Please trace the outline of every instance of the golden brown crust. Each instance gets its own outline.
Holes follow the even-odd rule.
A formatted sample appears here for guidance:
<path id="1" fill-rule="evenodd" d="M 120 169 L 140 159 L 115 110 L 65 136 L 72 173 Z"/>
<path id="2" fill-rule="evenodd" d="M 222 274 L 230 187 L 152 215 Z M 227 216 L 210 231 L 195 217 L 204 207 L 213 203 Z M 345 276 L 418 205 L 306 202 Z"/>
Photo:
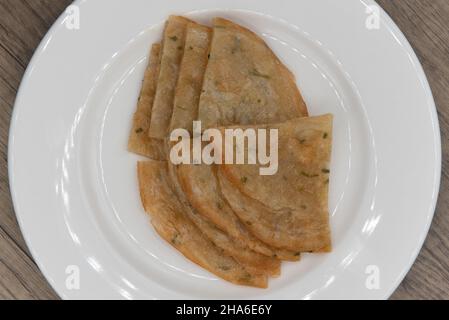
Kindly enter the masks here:
<path id="1" fill-rule="evenodd" d="M 129 141 L 129 150 L 159 160 L 167 160 L 167 151 L 172 144 L 167 138 L 172 129 L 182 128 L 192 133 L 192 120 L 201 120 L 203 129 L 221 126 L 235 126 L 251 128 L 276 128 L 280 131 L 279 172 L 273 176 L 259 176 L 259 166 L 176 166 L 169 162 L 150 161 L 138 163 L 139 190 L 145 210 L 149 213 L 153 225 L 158 234 L 191 261 L 222 278 L 236 284 L 265 288 L 268 284 L 268 276 L 279 276 L 281 260 L 299 261 L 301 252 L 329 252 L 331 248 L 329 221 L 327 208 L 328 172 L 332 134 L 332 116 L 298 119 L 308 115 L 307 108 L 297 87 L 294 75 L 278 58 L 261 38 L 251 31 L 226 19 L 215 18 L 213 30 L 180 16 L 170 16 L 164 29 L 163 46 L 153 45 Z M 303 144 L 304 138 L 311 140 Z"/>
<path id="2" fill-rule="evenodd" d="M 161 58 L 161 65 L 158 79 L 158 83 L 153 108 L 153 113 L 149 133 L 150 137 L 162 140 L 166 139 L 168 135 L 172 116 L 176 85 L 178 80 L 179 72 L 184 50 L 186 36 L 187 26 L 195 22 L 183 17 L 175 16 L 170 16 L 166 25 L 164 32 L 163 46 Z"/>
<path id="3" fill-rule="evenodd" d="M 270 123 L 284 121 L 296 117 L 307 116 L 307 108 L 298 89 L 293 75 L 280 61 L 263 40 L 251 31 L 225 19 L 217 18 L 214 21 L 214 33 L 211 48 L 209 63 L 207 67 L 203 87 L 203 92 L 200 99 L 199 118 L 202 122 L 203 129 L 220 126 Z"/>
<path id="4" fill-rule="evenodd" d="M 265 288 L 267 287 L 267 276 L 263 275 L 252 274 L 233 259 L 225 254 L 209 240 L 202 233 L 186 216 L 183 210 L 183 206 L 174 195 L 174 191 L 170 186 L 167 166 L 166 162 L 147 161 L 149 162 L 139 162 L 138 167 L 139 187 L 143 205 L 146 211 L 151 216 L 151 221 L 158 234 L 187 258 L 202 267 L 220 277 L 235 284 Z"/>
<path id="5" fill-rule="evenodd" d="M 332 145 L 332 115 L 326 115 L 318 117 L 296 119 L 280 124 L 251 127 L 253 128 L 278 129 L 279 135 L 279 165 L 277 173 L 271 176 L 262 176 L 259 171 L 260 165 L 226 165 L 220 166 L 220 181 L 224 195 L 236 213 L 242 220 L 251 222 L 248 228 L 260 239 L 273 246 L 300 252 L 330 251 L 331 245 L 328 206 L 329 165 Z"/>
<path id="6" fill-rule="evenodd" d="M 235 242 L 230 236 L 219 229 L 208 219 L 198 213 L 189 202 L 179 183 L 178 176 L 178 167 L 174 166 L 172 163 L 168 162 L 168 174 L 170 179 L 170 183 L 174 194 L 183 206 L 182 209 L 186 217 L 197 226 L 198 229 L 201 230 L 206 237 L 226 254 L 232 257 L 238 262 L 243 265 L 248 272 L 254 274 L 263 275 L 278 276 L 280 273 L 280 262 L 275 258 L 265 256 L 251 250 L 247 247 L 238 242 Z"/>
<path id="7" fill-rule="evenodd" d="M 201 92 L 201 85 L 207 63 L 211 34 L 211 29 L 201 25 L 189 23 L 187 27 L 184 55 L 182 59 L 175 95 L 174 107 L 171 124 L 172 130 L 177 129 L 184 129 L 192 131 L 192 121 L 196 119 L 198 108 L 199 99 Z M 185 195 L 179 184 L 177 172 L 177 168 L 170 163 L 168 165 L 170 177 L 175 191 L 181 202 L 185 204 L 184 209 L 187 215 L 203 232 L 211 241 L 227 253 L 246 266 L 247 270 L 257 274 L 279 275 L 280 271 L 280 263 L 270 255 L 265 256 L 251 250 L 243 244 L 235 241 L 228 235 L 214 225 L 212 221 L 198 214 L 185 197 Z"/>
<path id="8" fill-rule="evenodd" d="M 128 143 L 128 151 L 156 160 L 161 160 L 165 159 L 164 145 L 160 141 L 150 138 L 148 135 L 151 119 L 152 109 L 159 71 L 160 63 L 160 59 L 161 45 L 158 43 L 152 46 L 150 54 L 148 66 L 145 73 L 139 98 L 136 111 L 133 117 L 133 122 Z"/>
<path id="9" fill-rule="evenodd" d="M 184 54 L 182 59 L 178 81 L 176 87 L 173 110 L 170 127 L 170 132 L 176 129 L 181 128 L 188 130 L 192 134 L 192 125 L 193 121 L 197 120 L 198 114 L 199 97 L 200 97 L 205 70 L 207 65 L 210 42 L 212 35 L 212 29 L 195 23 L 189 23 L 187 27 L 186 38 L 184 50 Z"/>
<path id="10" fill-rule="evenodd" d="M 212 166 L 204 165 L 182 165 L 178 167 L 178 179 L 181 187 L 189 202 L 192 206 L 203 218 L 208 220 L 226 233 L 231 238 L 234 243 L 238 243 L 240 247 L 249 249 L 269 257 L 274 257 L 277 259 L 291 261 L 297 261 L 301 258 L 296 252 L 274 248 L 262 242 L 251 234 L 246 227 L 235 214 L 221 193 L 218 181 Z"/>

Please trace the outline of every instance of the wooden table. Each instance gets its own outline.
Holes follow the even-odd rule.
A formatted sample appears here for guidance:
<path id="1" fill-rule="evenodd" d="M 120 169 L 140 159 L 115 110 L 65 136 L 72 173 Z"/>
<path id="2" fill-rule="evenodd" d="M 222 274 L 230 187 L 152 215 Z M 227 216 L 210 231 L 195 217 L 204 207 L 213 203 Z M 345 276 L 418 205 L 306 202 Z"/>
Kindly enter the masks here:
<path id="1" fill-rule="evenodd" d="M 17 90 L 26 67 L 40 41 L 59 14 L 70 4 L 70 0 L 0 0 L 0 299 L 54 299 L 58 297 L 46 281 L 32 259 L 25 244 L 16 221 L 9 190 L 7 164 L 7 149 L 9 124 Z M 441 192 L 436 213 L 429 236 L 416 262 L 404 281 L 393 295 L 392 299 L 449 299 L 449 161 L 449 24 L 449 0 L 378 0 L 379 4 L 389 13 L 405 34 L 418 54 L 428 77 L 435 97 L 439 113 L 443 145 L 443 167 Z"/>

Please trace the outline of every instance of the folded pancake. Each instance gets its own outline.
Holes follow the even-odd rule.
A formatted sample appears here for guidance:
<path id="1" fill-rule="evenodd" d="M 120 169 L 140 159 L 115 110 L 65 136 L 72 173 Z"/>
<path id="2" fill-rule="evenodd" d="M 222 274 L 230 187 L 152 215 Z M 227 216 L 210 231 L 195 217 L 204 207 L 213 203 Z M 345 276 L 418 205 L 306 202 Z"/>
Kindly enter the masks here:
<path id="1" fill-rule="evenodd" d="M 271 176 L 260 175 L 260 165 L 223 165 L 219 167 L 219 178 L 223 194 L 235 212 L 246 225 L 259 239 L 272 246 L 299 252 L 327 252 L 331 250 L 331 243 L 328 207 L 329 164 L 331 155 L 332 143 L 332 114 L 323 116 L 297 119 L 278 124 L 259 126 L 250 126 L 253 128 L 278 129 L 279 140 L 278 145 L 278 172 Z"/>
<path id="2" fill-rule="evenodd" d="M 190 23 L 187 27 L 186 38 L 183 57 L 176 88 L 172 115 L 170 127 L 170 132 L 179 128 L 185 128 L 192 136 L 192 127 L 193 121 L 198 119 L 198 111 L 199 99 L 201 92 L 204 75 L 208 59 L 208 55 L 212 33 L 211 28 L 194 23 Z"/>
<path id="3" fill-rule="evenodd" d="M 220 187 L 216 176 L 215 167 L 203 164 L 201 165 L 180 165 L 177 170 L 179 182 L 189 202 L 201 216 L 210 221 L 232 238 L 233 242 L 259 253 L 270 257 L 274 257 L 281 260 L 296 261 L 300 260 L 300 255 L 296 252 L 274 248 L 264 243 L 250 233 L 247 228 L 240 220 L 229 205 L 221 193 Z"/>
<path id="4" fill-rule="evenodd" d="M 203 234 L 185 215 L 182 204 L 178 201 L 170 184 L 167 169 L 167 162 L 148 161 L 148 162 L 138 162 L 138 174 L 141 198 L 146 211 L 151 217 L 151 221 L 155 229 L 161 237 L 183 254 L 187 258 L 218 276 L 232 283 L 263 288 L 267 288 L 267 277 L 263 275 L 256 275 L 249 272 L 240 264 L 234 259 L 228 256 L 210 241 Z"/>
<path id="5" fill-rule="evenodd" d="M 184 205 L 184 211 L 188 217 L 203 233 L 208 239 L 227 255 L 232 257 L 246 269 L 249 273 L 257 275 L 264 275 L 276 277 L 280 275 L 281 270 L 280 269 L 281 265 L 280 260 L 257 253 L 249 249 L 240 243 L 233 240 L 229 236 L 214 225 L 202 217 L 193 209 L 188 206 Z"/>
<path id="6" fill-rule="evenodd" d="M 135 114 L 134 113 L 132 128 L 129 138 L 128 145 L 128 151 L 157 160 L 161 160 L 165 158 L 165 154 L 163 151 L 163 145 L 148 136 L 150 126 L 153 103 L 157 84 L 157 80 L 159 73 L 160 59 L 161 45 L 158 43 L 152 46 L 150 54 L 148 66 L 145 72 L 144 78 Z"/>
<path id="7" fill-rule="evenodd" d="M 272 123 L 281 122 L 293 118 L 307 115 L 307 108 L 297 87 L 294 75 L 285 67 L 262 39 L 251 31 L 230 21 L 221 18 L 217 18 L 213 20 L 214 30 L 209 62 L 206 71 L 199 108 L 199 118 L 202 122 L 203 129 L 220 126 Z"/>
<path id="8" fill-rule="evenodd" d="M 201 84 L 207 62 L 208 49 L 210 44 L 211 29 L 201 25 L 192 23 L 188 25 L 185 44 L 184 56 L 180 67 L 179 78 L 176 88 L 172 121 L 172 129 L 185 129 L 192 132 L 192 121 L 196 119 L 199 98 L 201 91 Z M 236 242 L 226 234 L 216 227 L 213 223 L 197 213 L 186 198 L 179 184 L 177 174 L 177 167 L 169 161 L 168 166 L 168 170 L 172 185 L 176 195 L 183 205 L 183 210 L 188 218 L 215 244 L 223 250 L 227 254 L 235 258 L 238 262 L 242 263 L 249 272 L 257 274 L 266 274 L 272 276 L 277 276 L 280 272 L 280 263 L 270 255 L 268 257 L 255 252 L 240 243 Z M 168 142 L 169 148 L 173 143 Z"/>
<path id="9" fill-rule="evenodd" d="M 187 218 L 213 243 L 224 253 L 232 257 L 246 269 L 250 274 L 261 275 L 278 276 L 280 273 L 280 262 L 272 256 L 271 258 L 251 250 L 233 239 L 219 229 L 212 223 L 199 214 L 190 204 L 182 190 L 177 179 L 177 167 L 168 162 L 167 168 L 173 194 L 182 206 L 182 210 Z"/>
<path id="10" fill-rule="evenodd" d="M 178 179 L 182 194 L 180 197 L 187 197 L 186 202 L 190 203 L 194 211 L 202 216 L 202 218 L 214 224 L 232 238 L 233 242 L 237 243 L 242 247 L 246 247 L 257 252 L 271 257 L 275 257 L 279 259 L 296 261 L 300 258 L 296 252 L 292 252 L 271 248 L 252 235 L 245 227 L 227 204 L 220 193 L 217 179 L 213 171 L 213 167 L 206 165 L 182 165 L 171 170 L 175 171 L 173 180 Z M 191 133 L 191 126 L 198 109 L 198 102 L 200 95 L 200 87 L 193 85 L 189 82 L 185 85 L 180 85 L 185 81 L 181 81 L 183 75 L 180 75 L 180 80 L 177 87 L 171 129 L 183 128 L 188 129 Z M 189 53 L 188 47 L 191 47 L 186 43 L 184 56 L 181 69 L 184 69 L 184 63 L 188 61 L 194 66 L 197 65 L 201 68 L 191 68 L 184 70 L 189 76 L 185 78 L 194 78 L 189 74 L 194 74 L 196 79 L 196 85 L 203 78 L 199 76 L 197 71 L 204 71 L 207 63 L 198 63 L 198 55 L 189 58 L 185 58 Z M 202 48 L 200 56 L 206 59 L 207 51 Z M 201 43 L 204 36 L 200 37 L 198 32 L 191 36 L 197 35 L 198 39 L 197 42 Z M 250 115 L 255 118 L 258 111 Z M 204 43 L 198 47 L 206 48 Z M 178 110 L 177 105 L 183 107 Z M 207 31 L 199 30 L 204 33 Z M 181 104 L 177 101 L 183 101 Z"/>
<path id="11" fill-rule="evenodd" d="M 187 27 L 192 21 L 183 17 L 175 16 L 170 16 L 167 22 L 166 27 L 164 32 L 160 71 L 159 73 L 158 82 L 154 103 L 149 134 L 150 137 L 162 140 L 167 138 L 171 120 L 176 86 L 179 74 L 181 61 L 183 57 L 186 33 Z"/>

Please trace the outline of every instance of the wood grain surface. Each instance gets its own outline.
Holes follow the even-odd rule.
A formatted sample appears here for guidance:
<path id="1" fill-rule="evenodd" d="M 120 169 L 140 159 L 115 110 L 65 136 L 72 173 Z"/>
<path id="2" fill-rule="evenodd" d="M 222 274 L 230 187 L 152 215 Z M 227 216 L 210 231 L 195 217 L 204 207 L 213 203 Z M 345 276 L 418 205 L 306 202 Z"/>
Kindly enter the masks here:
<path id="1" fill-rule="evenodd" d="M 17 223 L 10 197 L 7 164 L 7 150 L 9 125 L 14 102 L 21 79 L 36 47 L 54 21 L 72 1 L 66 0 L 0 0 L 0 299 L 57 299 L 58 297 L 41 274 L 29 253 Z M 379 4 L 388 12 L 412 44 L 424 67 L 434 94 L 438 109 L 443 143 L 443 166 L 441 190 L 435 217 L 429 235 L 417 260 L 406 278 L 393 295 L 391 299 L 449 299 L 449 161 L 449 24 L 449 0 L 378 0 Z"/>

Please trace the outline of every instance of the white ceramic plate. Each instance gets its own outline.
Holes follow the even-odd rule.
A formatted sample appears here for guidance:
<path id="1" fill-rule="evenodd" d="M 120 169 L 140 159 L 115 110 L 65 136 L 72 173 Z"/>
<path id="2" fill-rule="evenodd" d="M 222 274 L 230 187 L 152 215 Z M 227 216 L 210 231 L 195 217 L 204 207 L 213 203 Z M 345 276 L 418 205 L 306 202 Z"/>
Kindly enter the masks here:
<path id="1" fill-rule="evenodd" d="M 221 0 L 155 1 L 90 0 L 75 2 L 80 14 L 80 30 L 67 29 L 67 13 L 58 20 L 43 41 L 29 66 L 16 101 L 10 136 L 9 167 L 12 194 L 18 218 L 28 245 L 41 270 L 61 297 L 73 299 L 83 298 L 270 299 L 367 299 L 388 298 L 404 277 L 420 250 L 431 222 L 439 188 L 441 155 L 439 129 L 433 98 L 421 66 L 406 39 L 386 14 L 380 10 L 380 29 L 368 28 L 366 22 L 375 22 L 366 7 L 376 4 L 370 0 L 348 0 L 344 2 L 329 0 L 278 1 Z M 262 35 L 273 49 L 294 72 L 312 115 L 330 112 L 335 115 L 335 141 L 332 164 L 330 204 L 334 251 L 326 255 L 306 255 L 300 263 L 285 263 L 280 278 L 271 281 L 267 290 L 239 287 L 220 280 L 185 259 L 155 234 L 140 203 L 135 168 L 139 157 L 126 152 L 127 138 L 145 66 L 149 46 L 160 38 L 164 20 L 175 12 L 206 22 L 213 16 L 229 17 Z M 78 290 L 73 277 L 78 275 L 80 281 Z"/>

